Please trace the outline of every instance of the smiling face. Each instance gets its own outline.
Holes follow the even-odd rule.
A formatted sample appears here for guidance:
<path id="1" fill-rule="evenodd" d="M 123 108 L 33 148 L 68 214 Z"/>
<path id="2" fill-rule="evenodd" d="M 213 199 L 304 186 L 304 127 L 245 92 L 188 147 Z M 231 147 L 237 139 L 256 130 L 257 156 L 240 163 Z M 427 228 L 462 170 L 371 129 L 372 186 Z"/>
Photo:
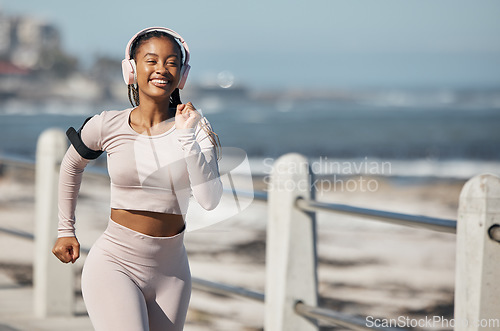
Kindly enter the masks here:
<path id="1" fill-rule="evenodd" d="M 157 102 L 168 102 L 171 94 L 178 85 L 181 77 L 181 58 L 182 56 L 179 45 L 174 41 L 167 37 L 153 37 L 140 43 L 134 57 L 136 63 L 137 79 L 140 100 L 151 99 Z"/>

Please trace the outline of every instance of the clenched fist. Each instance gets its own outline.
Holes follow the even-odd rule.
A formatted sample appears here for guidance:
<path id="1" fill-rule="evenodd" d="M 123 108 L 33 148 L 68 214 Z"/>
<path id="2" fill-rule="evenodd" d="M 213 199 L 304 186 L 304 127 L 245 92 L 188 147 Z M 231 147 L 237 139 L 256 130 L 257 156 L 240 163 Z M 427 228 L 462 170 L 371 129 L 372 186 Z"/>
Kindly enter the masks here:
<path id="1" fill-rule="evenodd" d="M 175 123 L 176 129 L 192 128 L 196 127 L 201 117 L 201 115 L 196 109 L 191 102 L 184 104 L 178 104 L 175 117 Z"/>
<path id="2" fill-rule="evenodd" d="M 76 237 L 62 237 L 58 238 L 52 250 L 52 252 L 58 259 L 64 263 L 68 263 L 70 262 L 74 263 L 79 257 L 80 249 L 80 245 Z"/>

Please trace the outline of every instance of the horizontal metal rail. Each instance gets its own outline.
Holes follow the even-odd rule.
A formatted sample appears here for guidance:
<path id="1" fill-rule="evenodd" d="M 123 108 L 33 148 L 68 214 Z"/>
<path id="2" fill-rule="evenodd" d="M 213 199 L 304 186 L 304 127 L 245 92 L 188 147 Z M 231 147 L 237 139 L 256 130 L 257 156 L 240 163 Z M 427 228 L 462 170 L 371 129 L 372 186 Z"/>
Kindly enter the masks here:
<path id="1" fill-rule="evenodd" d="M 25 239 L 34 240 L 34 235 L 31 233 L 26 232 L 21 230 L 12 229 L 1 227 L 0 228 L 0 232 L 7 233 L 5 234 L 13 235 L 17 237 L 20 237 Z"/>
<path id="2" fill-rule="evenodd" d="M 354 330 L 365 331 L 369 330 L 392 331 L 402 331 L 405 329 L 390 327 L 384 328 L 386 327 L 369 326 L 367 320 L 360 317 L 352 316 L 333 311 L 332 310 L 318 307 L 309 306 L 300 301 L 295 304 L 295 312 L 301 316 L 310 318 L 325 322 L 329 324 L 349 328 L 347 329 Z"/>
<path id="3" fill-rule="evenodd" d="M 268 196 L 267 192 L 261 191 L 238 190 L 231 189 L 227 188 L 223 188 L 223 193 L 227 194 L 231 194 L 236 197 L 234 198 L 241 197 L 257 200 L 260 201 L 267 201 Z"/>
<path id="4" fill-rule="evenodd" d="M 415 215 L 404 214 L 378 210 L 355 207 L 347 205 L 321 202 L 299 198 L 296 202 L 297 207 L 305 211 L 326 211 L 340 213 L 355 216 L 359 216 L 388 223 L 408 226 L 428 229 L 441 232 L 450 233 L 456 233 L 456 221 L 452 220 Z"/>
<path id="5" fill-rule="evenodd" d="M 0 165 L 5 164 L 3 165 L 12 166 L 33 169 L 35 168 L 35 161 L 27 157 L 18 156 L 6 155 L 0 154 Z"/>
<path id="6" fill-rule="evenodd" d="M 28 157 L 5 155 L 0 154 L 0 167 L 3 165 L 10 167 L 22 168 L 31 170 L 35 170 L 36 166 L 36 162 Z M 98 178 L 96 179 L 105 178 L 109 178 L 107 168 L 101 166 L 90 164 L 85 170 L 84 176 L 89 177 Z"/>
<path id="7" fill-rule="evenodd" d="M 194 288 L 208 292 L 217 294 L 226 295 L 234 295 L 247 298 L 261 302 L 264 302 L 265 296 L 263 293 L 250 290 L 240 287 L 218 283 L 194 277 L 192 277 L 192 283 Z"/>

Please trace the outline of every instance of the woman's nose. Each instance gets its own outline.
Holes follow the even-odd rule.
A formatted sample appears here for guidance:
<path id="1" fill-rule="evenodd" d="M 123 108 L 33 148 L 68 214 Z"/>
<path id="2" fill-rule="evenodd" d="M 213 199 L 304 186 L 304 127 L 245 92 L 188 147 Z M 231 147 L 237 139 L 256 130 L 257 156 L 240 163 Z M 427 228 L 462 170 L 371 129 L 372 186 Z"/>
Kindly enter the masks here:
<path id="1" fill-rule="evenodd" d="M 158 63 L 157 67 L 156 65 L 156 72 L 160 74 L 160 73 L 164 73 L 168 72 L 168 70 L 167 66 L 161 63 Z"/>

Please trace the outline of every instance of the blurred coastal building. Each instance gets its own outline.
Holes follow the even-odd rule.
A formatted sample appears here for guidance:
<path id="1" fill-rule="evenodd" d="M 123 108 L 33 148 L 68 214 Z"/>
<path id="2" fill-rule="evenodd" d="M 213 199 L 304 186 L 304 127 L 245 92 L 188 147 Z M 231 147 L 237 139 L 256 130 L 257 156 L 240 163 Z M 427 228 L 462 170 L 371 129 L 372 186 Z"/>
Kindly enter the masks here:
<path id="1" fill-rule="evenodd" d="M 18 67 L 30 69 L 48 68 L 54 66 L 54 53 L 60 50 L 60 35 L 58 29 L 53 25 L 40 19 L 31 17 L 9 17 L 0 13 L 0 56 L 2 60 L 10 62 Z"/>
<path id="2" fill-rule="evenodd" d="M 23 16 L 19 15 L 12 16 L 0 11 L 0 97 L 5 98 L 29 94 L 40 89 L 40 83 L 45 83 L 49 80 L 64 78 L 72 74 L 77 68 L 77 59 L 64 51 L 61 44 L 61 36 L 58 28 L 53 24 L 37 17 L 27 15 Z"/>
<path id="3" fill-rule="evenodd" d="M 61 39 L 59 30 L 55 25 L 40 18 L 29 16 L 9 16 L 4 13 L 0 12 L 0 60 L 6 68 L 9 66 L 31 71 L 50 70 L 54 71 L 58 75 L 63 76 L 76 67 L 77 60 L 63 51 L 61 44 Z"/>

